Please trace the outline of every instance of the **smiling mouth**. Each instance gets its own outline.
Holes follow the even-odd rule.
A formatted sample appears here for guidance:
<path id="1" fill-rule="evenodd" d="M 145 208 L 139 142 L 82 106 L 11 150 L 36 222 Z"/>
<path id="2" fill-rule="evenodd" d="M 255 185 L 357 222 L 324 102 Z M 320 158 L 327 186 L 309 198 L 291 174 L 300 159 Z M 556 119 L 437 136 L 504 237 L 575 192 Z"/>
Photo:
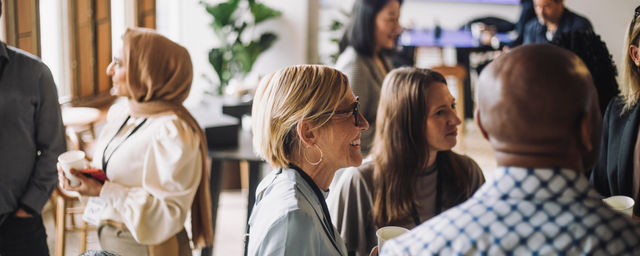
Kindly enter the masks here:
<path id="1" fill-rule="evenodd" d="M 362 140 L 359 139 L 355 140 L 351 142 L 350 143 L 351 146 L 360 146 L 361 141 Z"/>

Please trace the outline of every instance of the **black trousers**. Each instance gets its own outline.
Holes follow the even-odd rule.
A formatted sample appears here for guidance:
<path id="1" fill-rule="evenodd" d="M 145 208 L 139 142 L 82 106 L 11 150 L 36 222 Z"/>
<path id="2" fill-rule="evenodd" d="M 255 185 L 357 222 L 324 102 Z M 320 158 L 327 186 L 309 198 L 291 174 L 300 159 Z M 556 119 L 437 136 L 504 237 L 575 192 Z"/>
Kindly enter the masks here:
<path id="1" fill-rule="evenodd" d="M 20 218 L 16 217 L 11 214 L 0 226 L 0 256 L 14 256 L 32 255 L 36 256 L 45 255 L 49 255 L 46 239 L 47 238 L 46 231 L 44 227 L 42 219 L 40 215 L 35 215 L 30 218 Z"/>

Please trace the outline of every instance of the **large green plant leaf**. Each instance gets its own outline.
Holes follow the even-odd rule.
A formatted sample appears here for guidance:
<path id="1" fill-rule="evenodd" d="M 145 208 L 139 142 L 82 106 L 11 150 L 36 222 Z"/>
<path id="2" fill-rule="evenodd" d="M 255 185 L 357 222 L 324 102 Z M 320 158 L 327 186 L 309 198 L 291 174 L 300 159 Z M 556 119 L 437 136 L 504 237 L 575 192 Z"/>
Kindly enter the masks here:
<path id="1" fill-rule="evenodd" d="M 234 45 L 233 50 L 235 61 L 240 63 L 242 73 L 246 74 L 250 72 L 254 64 L 257 59 L 262 53 L 270 48 L 277 39 L 277 35 L 270 32 L 268 32 L 261 35 L 261 37 L 257 40 L 252 41 L 246 45 Z"/>
<path id="2" fill-rule="evenodd" d="M 209 51 L 209 61 L 218 76 L 220 83 L 217 93 L 221 94 L 231 79 L 231 78 L 240 74 L 245 74 L 249 73 L 258 57 L 265 51 L 270 48 L 277 39 L 276 35 L 270 32 L 262 34 L 259 38 L 251 40 L 249 43 L 243 43 L 243 40 L 250 40 L 250 38 L 243 37 L 243 32 L 252 28 L 262 22 L 282 15 L 280 11 L 275 10 L 254 0 L 227 0 L 223 2 L 215 5 L 200 2 L 205 8 L 208 13 L 213 16 L 213 21 L 210 25 L 213 29 L 216 35 L 221 40 L 222 45 Z M 250 13 L 253 17 L 253 21 L 249 20 L 238 20 L 239 17 L 245 17 Z M 247 1 L 249 5 L 239 4 L 243 1 Z"/>
<path id="3" fill-rule="evenodd" d="M 233 25 L 234 22 L 233 17 L 234 12 L 238 9 L 239 4 L 240 0 L 230 0 L 214 5 L 209 4 L 201 1 L 200 3 L 205 6 L 206 11 L 214 17 L 214 24 L 220 28 L 229 25 Z"/>
<path id="4" fill-rule="evenodd" d="M 258 3 L 254 1 L 250 1 L 250 10 L 254 18 L 254 24 L 258 24 L 266 20 L 281 16 L 281 12 L 277 10 L 271 8 L 261 3 Z"/>
<path id="5" fill-rule="evenodd" d="M 222 94 L 223 87 L 227 85 L 230 78 L 229 70 L 228 66 L 229 66 L 228 60 L 224 56 L 227 49 L 221 48 L 214 48 L 209 51 L 209 61 L 212 66 L 216 72 L 220 81 L 221 86 L 218 87 L 218 94 Z"/>

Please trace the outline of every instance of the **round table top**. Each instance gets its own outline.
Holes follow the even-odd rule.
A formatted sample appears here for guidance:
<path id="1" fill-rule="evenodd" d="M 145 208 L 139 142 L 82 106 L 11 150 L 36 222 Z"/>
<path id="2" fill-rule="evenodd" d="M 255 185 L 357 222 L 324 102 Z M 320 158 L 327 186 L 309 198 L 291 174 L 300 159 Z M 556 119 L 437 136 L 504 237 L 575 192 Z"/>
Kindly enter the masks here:
<path id="1" fill-rule="evenodd" d="M 100 116 L 100 112 L 98 109 L 89 107 L 63 107 L 62 110 L 62 116 L 63 122 L 65 126 L 78 126 L 87 125 L 95 122 L 99 120 Z"/>

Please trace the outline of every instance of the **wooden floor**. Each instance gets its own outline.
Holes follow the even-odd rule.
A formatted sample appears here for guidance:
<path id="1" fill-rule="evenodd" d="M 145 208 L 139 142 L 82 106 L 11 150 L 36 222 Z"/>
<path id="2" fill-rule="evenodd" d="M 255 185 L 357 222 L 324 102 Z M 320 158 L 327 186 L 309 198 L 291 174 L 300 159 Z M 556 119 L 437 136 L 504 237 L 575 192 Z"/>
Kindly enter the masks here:
<path id="1" fill-rule="evenodd" d="M 243 249 L 242 237 L 245 230 L 246 210 L 246 191 L 237 190 L 231 191 L 223 191 L 221 194 L 215 235 L 214 250 L 214 255 L 242 255 Z M 480 134 L 475 124 L 470 120 L 466 122 L 464 138 L 458 139 L 459 142 L 454 151 L 469 155 L 479 164 L 486 176 L 489 175 L 496 166 L 492 151 L 489 144 Z M 54 255 L 55 236 L 54 227 L 53 215 L 51 207 L 47 206 L 43 213 L 43 217 L 48 236 L 48 242 L 51 254 Z M 80 254 L 79 247 L 79 243 L 80 239 L 78 234 L 71 233 L 67 236 L 66 251 L 66 255 L 71 255 L 75 256 Z M 100 249 L 95 231 L 89 233 L 87 249 Z M 194 251 L 194 255 L 200 255 L 198 251 Z"/>

